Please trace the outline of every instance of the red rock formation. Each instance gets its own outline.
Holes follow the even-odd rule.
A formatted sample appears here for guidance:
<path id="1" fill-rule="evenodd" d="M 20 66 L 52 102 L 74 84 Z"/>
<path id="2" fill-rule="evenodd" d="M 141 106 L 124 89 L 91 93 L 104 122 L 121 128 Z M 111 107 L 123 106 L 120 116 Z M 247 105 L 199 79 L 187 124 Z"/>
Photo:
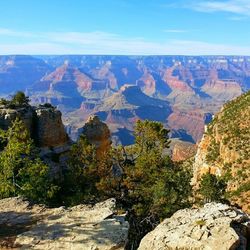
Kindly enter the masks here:
<path id="1" fill-rule="evenodd" d="M 189 92 L 194 93 L 194 92 L 190 86 L 185 82 L 181 80 L 180 80 L 178 76 L 173 76 L 174 67 L 167 69 L 164 74 L 163 79 L 169 86 L 173 91 L 178 91 Z"/>
<path id="2" fill-rule="evenodd" d="M 150 73 L 146 72 L 145 72 L 143 76 L 137 81 L 137 85 L 140 86 L 144 93 L 148 95 L 153 95 L 156 91 L 156 82 L 152 75 Z"/>
<path id="3" fill-rule="evenodd" d="M 59 67 L 53 72 L 48 75 L 47 75 L 40 80 L 44 81 L 48 81 L 57 82 L 62 80 L 68 68 L 68 65 L 66 64 L 64 64 L 60 67 Z"/>
<path id="4" fill-rule="evenodd" d="M 92 79 L 91 79 L 83 73 L 81 72 L 77 69 L 75 69 L 73 73 L 75 82 L 77 83 L 79 90 L 80 91 L 87 91 L 91 90 L 92 85 L 93 81 Z"/>
<path id="5" fill-rule="evenodd" d="M 182 111 L 175 108 L 168 118 L 167 122 L 170 129 L 174 129 L 176 130 L 181 129 L 186 130 L 187 134 L 191 135 L 194 140 L 194 141 L 198 141 L 202 136 L 204 127 L 205 115 L 202 111 L 203 110 Z"/>

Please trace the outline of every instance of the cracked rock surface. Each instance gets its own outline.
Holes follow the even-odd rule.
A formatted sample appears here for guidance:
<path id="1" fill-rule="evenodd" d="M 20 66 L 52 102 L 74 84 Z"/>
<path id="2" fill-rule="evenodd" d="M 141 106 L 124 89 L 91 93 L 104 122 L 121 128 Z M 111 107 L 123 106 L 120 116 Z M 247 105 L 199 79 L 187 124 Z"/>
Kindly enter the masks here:
<path id="1" fill-rule="evenodd" d="M 250 242 L 250 217 L 242 211 L 224 204 L 216 203 L 208 203 L 203 208 L 197 209 L 186 209 L 177 211 L 172 217 L 166 219 L 151 232 L 146 235 L 142 240 L 139 247 L 139 250 L 164 250 L 162 249 L 174 250 L 178 249 L 185 250 L 216 250 L 214 249 L 223 250 L 243 250 L 248 249 Z"/>

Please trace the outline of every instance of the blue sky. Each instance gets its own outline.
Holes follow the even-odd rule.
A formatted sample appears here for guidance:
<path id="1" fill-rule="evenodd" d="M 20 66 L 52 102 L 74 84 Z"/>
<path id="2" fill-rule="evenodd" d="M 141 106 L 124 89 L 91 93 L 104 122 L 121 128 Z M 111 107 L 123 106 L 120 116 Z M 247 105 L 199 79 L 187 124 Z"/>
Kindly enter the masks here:
<path id="1" fill-rule="evenodd" d="M 0 19 L 0 54 L 109 54 L 172 55 L 176 54 L 189 55 L 223 55 L 250 55 L 250 0 L 146 0 L 1 0 L 0 5 L 1 12 Z"/>

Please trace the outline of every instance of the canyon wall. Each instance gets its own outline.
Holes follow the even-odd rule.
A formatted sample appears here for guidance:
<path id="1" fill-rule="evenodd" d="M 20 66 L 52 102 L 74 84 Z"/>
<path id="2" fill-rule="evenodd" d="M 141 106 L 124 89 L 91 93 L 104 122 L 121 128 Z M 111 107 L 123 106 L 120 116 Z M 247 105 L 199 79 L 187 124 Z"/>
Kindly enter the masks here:
<path id="1" fill-rule="evenodd" d="M 206 128 L 202 139 L 198 147 L 197 153 L 195 157 L 194 170 L 193 184 L 197 186 L 203 174 L 208 173 L 208 172 L 219 176 L 229 178 L 228 187 L 228 191 L 235 191 L 234 195 L 230 198 L 232 202 L 234 202 L 242 206 L 245 211 L 250 211 L 250 187 L 250 124 L 250 92 L 247 93 L 224 105 L 220 112 L 216 114 L 213 120 Z"/>

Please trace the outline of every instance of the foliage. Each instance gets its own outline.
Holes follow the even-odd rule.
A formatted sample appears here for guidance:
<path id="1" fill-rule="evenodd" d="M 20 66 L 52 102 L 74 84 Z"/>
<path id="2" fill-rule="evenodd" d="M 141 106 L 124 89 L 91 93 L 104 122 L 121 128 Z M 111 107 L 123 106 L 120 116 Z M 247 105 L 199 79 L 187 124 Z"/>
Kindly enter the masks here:
<path id="1" fill-rule="evenodd" d="M 47 165 L 43 163 L 40 159 L 36 159 L 33 161 L 27 160 L 25 166 L 26 167 L 21 168 L 18 174 L 18 178 L 20 178 L 20 185 L 21 189 L 18 193 L 32 200 L 37 202 L 46 203 L 50 202 L 50 200 L 54 198 L 55 193 L 59 190 L 59 187 L 52 184 L 50 178 L 48 178 L 49 169 Z"/>
<path id="2" fill-rule="evenodd" d="M 22 195 L 35 201 L 46 202 L 53 196 L 55 188 L 49 181 L 49 168 L 39 160 L 34 148 L 28 132 L 21 120 L 16 119 L 7 131 L 0 134 L 2 139 L 6 141 L 6 145 L 0 153 L 0 177 L 1 181 L 0 186 L 0 197 L 3 198 L 18 195 Z"/>
<path id="3" fill-rule="evenodd" d="M 200 220 L 195 221 L 195 224 L 199 226 L 203 226 L 206 225 L 206 220 L 202 219 Z"/>
<path id="4" fill-rule="evenodd" d="M 170 142 L 168 136 L 169 130 L 165 129 L 161 123 L 147 120 L 143 121 L 138 120 L 136 124 L 134 133 L 135 139 L 135 147 L 137 152 L 141 154 L 146 154 L 153 151 L 158 151 L 159 149 L 160 153 L 161 153 L 164 148 L 168 148 Z"/>
<path id="5" fill-rule="evenodd" d="M 83 134 L 72 147 L 68 156 L 68 165 L 63 173 L 63 177 L 54 185 L 49 175 L 49 168 L 37 156 L 28 132 L 22 122 L 18 118 L 7 132 L 0 132 L 3 148 L 0 154 L 0 198 L 21 195 L 38 202 L 48 203 L 52 201 L 57 204 L 72 205 L 88 202 L 92 203 L 108 197 L 115 197 L 123 209 L 128 210 L 128 219 L 131 223 L 130 238 L 135 239 L 134 246 L 138 245 L 138 240 L 159 223 L 161 219 L 172 214 L 177 210 L 188 206 L 191 193 L 190 181 L 191 177 L 189 169 L 173 163 L 164 153 L 169 144 L 168 131 L 159 122 L 147 121 L 137 121 L 135 129 L 135 144 L 127 149 L 121 146 L 107 150 L 102 156 L 97 157 L 95 146 L 89 143 Z"/>
<path id="6" fill-rule="evenodd" d="M 136 216 L 143 218 L 146 216 L 152 216 L 157 220 L 171 214 L 179 208 L 187 206 L 188 202 L 188 198 L 191 192 L 190 181 L 191 177 L 189 172 L 180 166 L 175 165 L 168 156 L 164 156 L 163 151 L 169 146 L 168 130 L 164 128 L 161 123 L 146 120 L 137 122 L 135 128 L 135 145 L 127 149 L 120 147 L 113 150 L 108 157 L 112 157 L 112 161 L 104 161 L 102 171 L 99 171 L 100 181 L 97 185 L 98 189 L 108 197 L 114 196 L 128 208 L 132 209 Z"/>
<path id="7" fill-rule="evenodd" d="M 209 165 L 214 164 L 221 168 L 224 180 L 228 181 L 228 190 L 236 192 L 231 192 L 230 200 L 236 199 L 240 196 L 245 197 L 248 191 L 244 188 L 250 180 L 250 167 L 249 163 L 250 155 L 250 134 L 249 130 L 250 118 L 250 90 L 244 94 L 225 104 L 220 112 L 216 114 L 212 122 L 208 125 L 206 137 L 210 144 L 207 149 L 206 161 L 207 161 Z M 239 203 L 239 205 L 243 205 L 243 203 Z M 234 190 L 237 186 L 237 191 Z"/>
<path id="8" fill-rule="evenodd" d="M 65 179 L 63 185 L 62 183 L 61 198 L 62 202 L 67 205 L 73 205 L 93 200 L 95 195 L 97 192 L 95 184 L 98 180 L 98 176 L 96 172 L 96 151 L 94 146 L 89 143 L 85 136 L 81 135 L 76 144 L 73 145 L 70 151 L 69 155 L 68 164 L 68 168 L 65 174 Z"/>
<path id="9" fill-rule="evenodd" d="M 206 173 L 208 174 L 204 174 L 201 179 L 199 192 L 203 198 L 205 202 L 217 201 L 221 201 L 224 197 L 226 188 L 226 184 L 224 180 L 222 178 L 218 177 L 217 176 L 210 173 Z"/>
<path id="10" fill-rule="evenodd" d="M 189 183 L 191 176 L 179 166 L 174 165 L 168 156 L 164 156 L 163 151 L 169 146 L 168 130 L 164 128 L 162 123 L 145 120 L 147 121 L 138 121 L 135 127 L 135 140 L 134 153 L 137 157 L 135 160 L 133 165 L 125 169 L 125 173 L 124 184 L 128 190 L 128 198 L 136 215 L 140 217 L 153 216 L 158 220 L 171 214 L 178 209 L 187 205 L 189 196 L 191 189 Z"/>
<path id="11" fill-rule="evenodd" d="M 0 105 L 4 105 L 5 106 L 9 104 L 9 101 L 3 98 L 1 98 L 0 101 Z"/>
<path id="12" fill-rule="evenodd" d="M 210 144 L 208 148 L 208 152 L 206 156 L 206 161 L 209 162 L 215 162 L 219 156 L 220 155 L 219 146 L 220 146 L 219 143 L 216 143 L 215 139 L 213 139 Z"/>
<path id="13" fill-rule="evenodd" d="M 19 91 L 15 93 L 16 94 L 12 96 L 11 100 L 7 100 L 3 98 L 0 99 L 0 104 L 6 106 L 8 108 L 14 108 L 19 107 L 28 106 L 30 101 L 29 99 L 30 98 L 26 96 L 22 91 Z"/>
<path id="14" fill-rule="evenodd" d="M 28 105 L 30 100 L 29 99 L 29 98 L 25 96 L 25 94 L 21 91 L 17 91 L 19 92 L 16 92 L 14 96 L 13 96 L 11 100 L 11 104 L 16 105 L 14 106 L 19 106 Z"/>
<path id="15" fill-rule="evenodd" d="M 128 148 L 118 147 L 111 152 L 112 161 L 107 163 L 103 169 L 103 173 L 100 177 L 100 182 L 97 184 L 98 190 L 107 196 L 114 197 L 129 211 L 128 215 L 128 219 L 131 225 L 129 238 L 130 244 L 137 246 L 139 239 L 158 224 L 160 220 L 167 216 L 171 215 L 177 210 L 188 206 L 191 193 L 191 188 L 190 184 L 191 176 L 190 171 L 183 169 L 181 165 L 175 165 L 168 156 L 164 156 L 163 152 L 169 146 L 168 130 L 164 128 L 161 123 L 146 120 L 137 122 L 135 128 L 135 145 Z M 132 241 L 137 238 L 136 242 Z"/>

